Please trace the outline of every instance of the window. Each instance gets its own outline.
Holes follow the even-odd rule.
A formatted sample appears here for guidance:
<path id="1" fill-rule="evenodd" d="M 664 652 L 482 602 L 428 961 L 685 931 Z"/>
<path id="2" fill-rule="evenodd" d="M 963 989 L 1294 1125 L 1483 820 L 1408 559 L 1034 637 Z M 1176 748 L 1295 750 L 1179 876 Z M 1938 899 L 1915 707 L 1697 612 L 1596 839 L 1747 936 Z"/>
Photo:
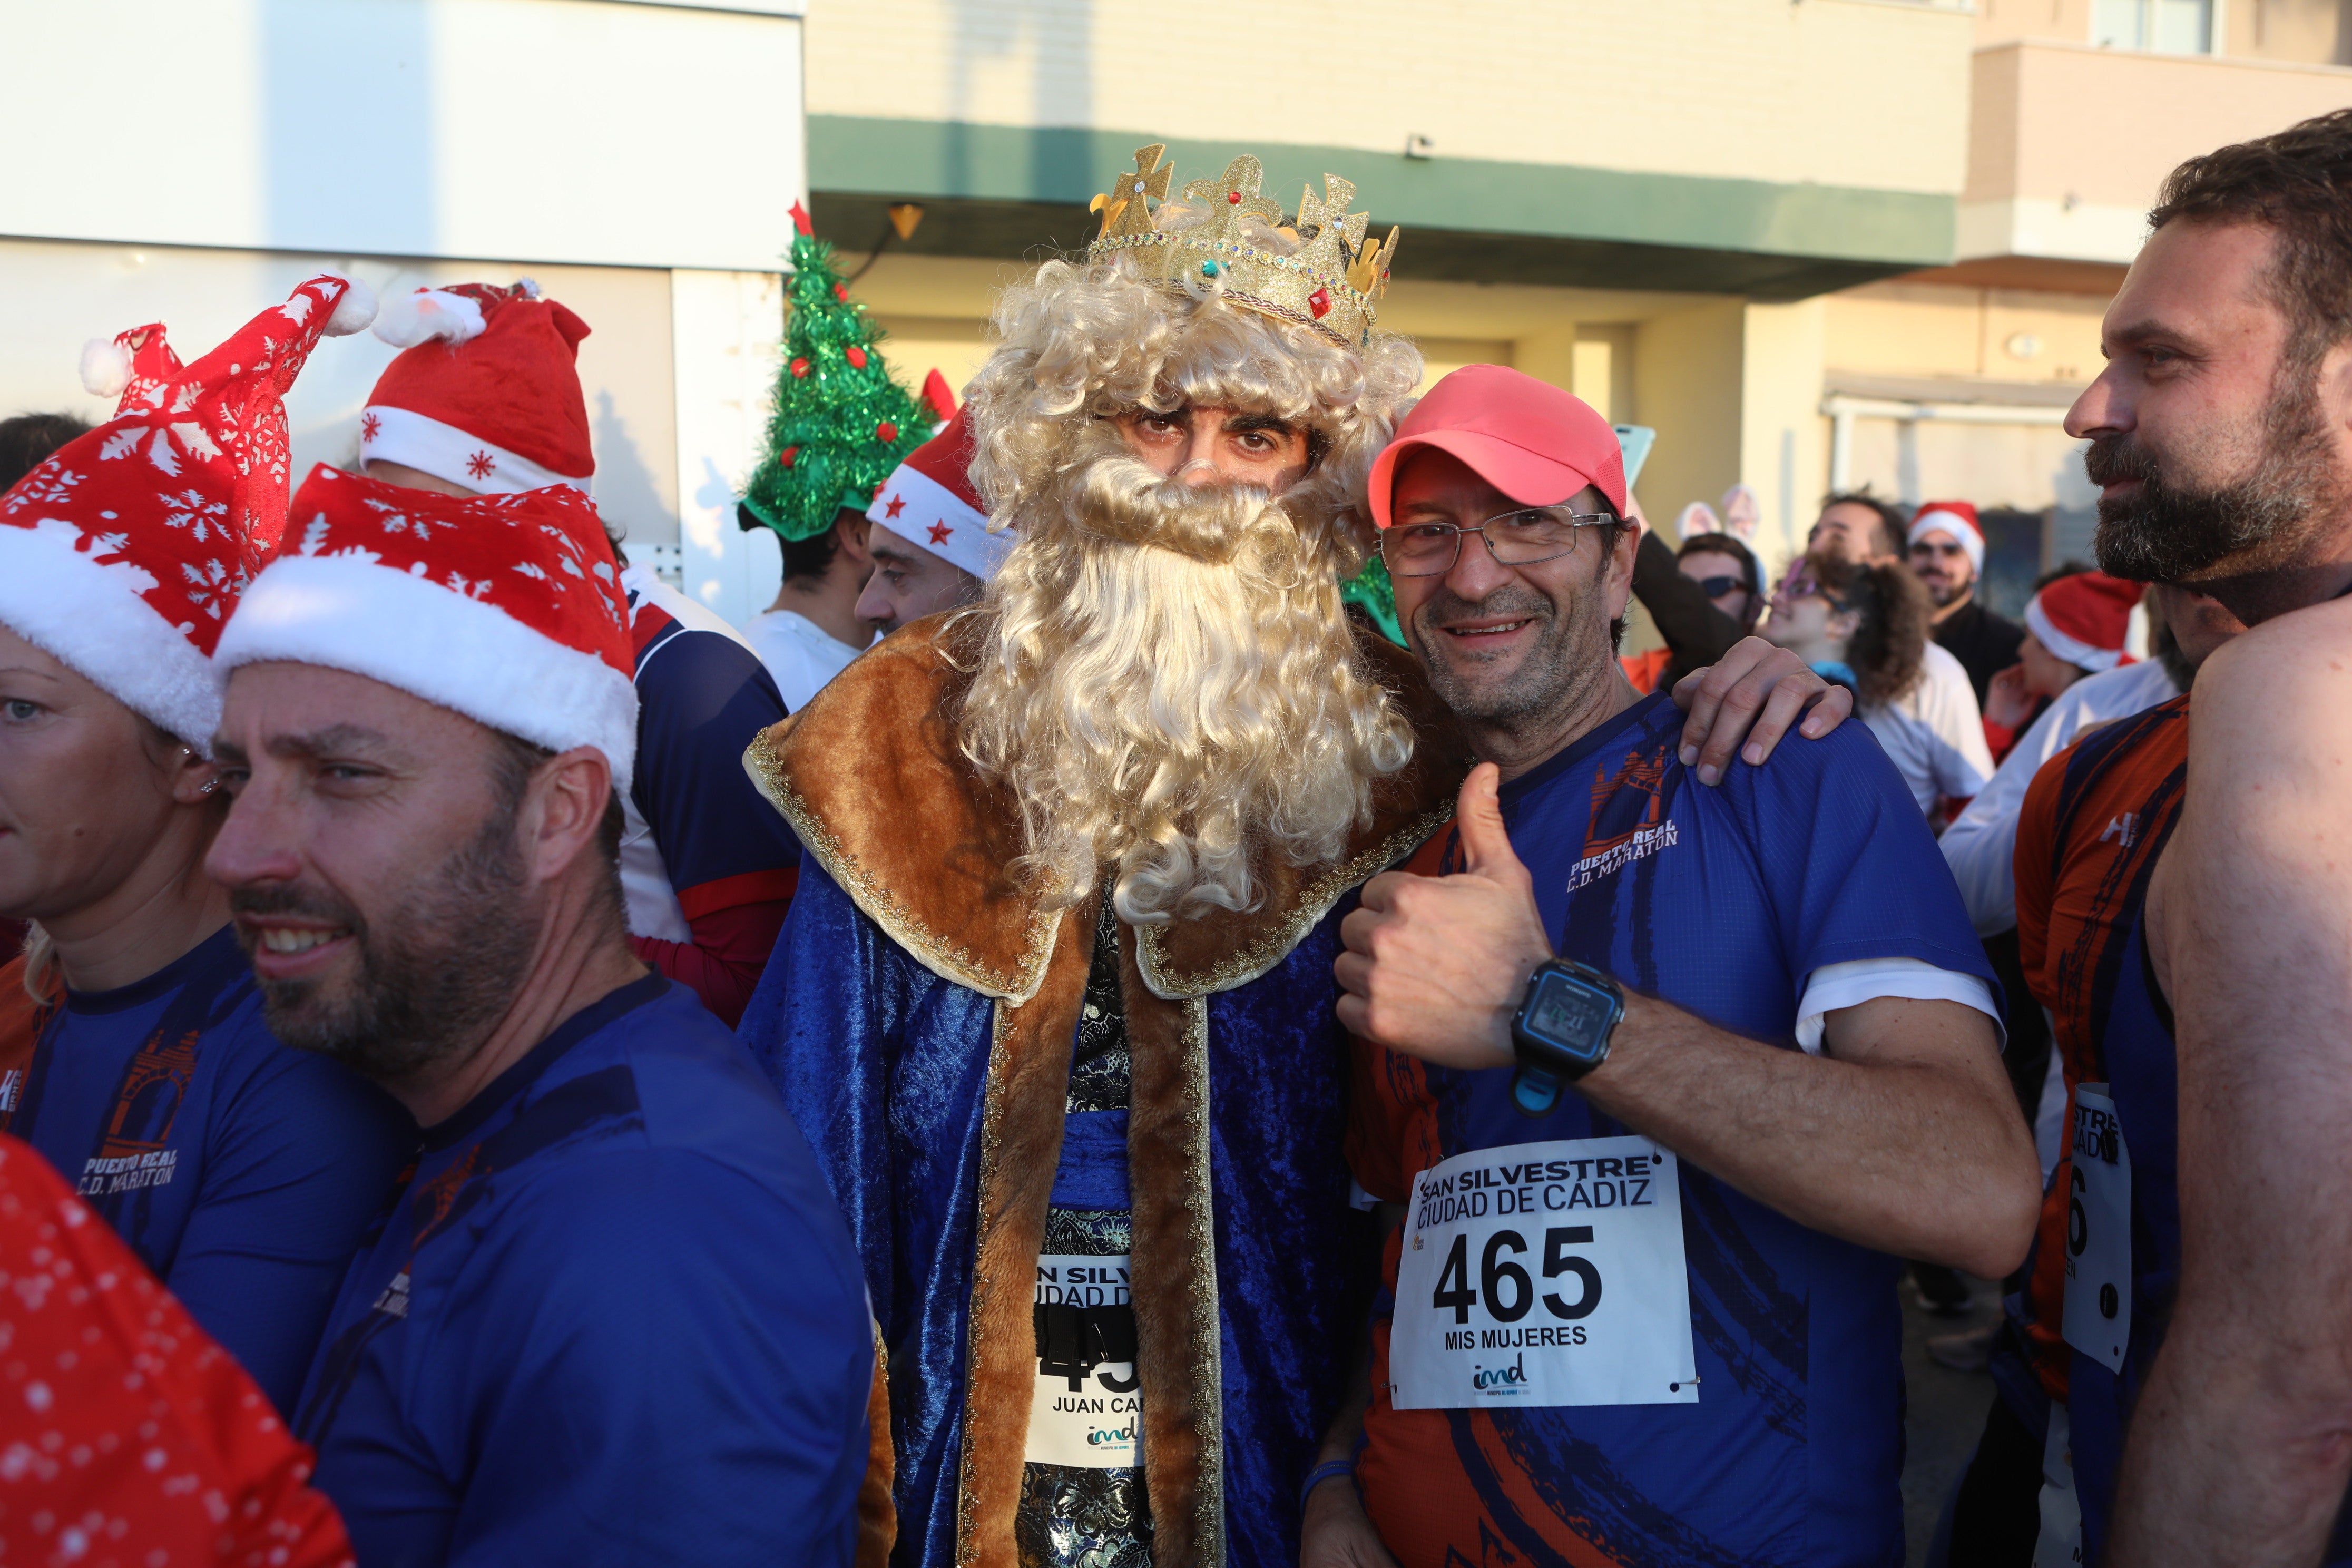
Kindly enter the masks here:
<path id="1" fill-rule="evenodd" d="M 2179 55 L 2203 55 L 2214 52 L 2213 22 L 2214 0 L 2094 0 L 2094 43 L 2099 47 Z"/>

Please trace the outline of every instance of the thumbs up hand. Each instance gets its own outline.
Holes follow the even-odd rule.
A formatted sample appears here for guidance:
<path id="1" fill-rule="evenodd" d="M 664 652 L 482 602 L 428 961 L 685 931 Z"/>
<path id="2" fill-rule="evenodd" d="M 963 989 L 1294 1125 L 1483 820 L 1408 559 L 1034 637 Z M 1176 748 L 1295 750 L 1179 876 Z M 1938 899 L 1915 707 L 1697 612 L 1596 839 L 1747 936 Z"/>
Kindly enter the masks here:
<path id="1" fill-rule="evenodd" d="M 1447 1068 L 1481 1068 L 1510 1065 L 1515 1059 L 1509 1026 L 1531 972 L 1552 955 L 1532 890 L 1532 878 L 1510 845 L 1497 802 L 1498 770 L 1483 763 L 1465 779 L 1458 798 L 1456 826 L 1466 868 L 1441 879 L 1391 871 L 1371 879 L 1340 929 L 1346 950 L 1334 962 L 1342 993 L 1337 1013 L 1343 1026 L 1366 1039 Z"/>

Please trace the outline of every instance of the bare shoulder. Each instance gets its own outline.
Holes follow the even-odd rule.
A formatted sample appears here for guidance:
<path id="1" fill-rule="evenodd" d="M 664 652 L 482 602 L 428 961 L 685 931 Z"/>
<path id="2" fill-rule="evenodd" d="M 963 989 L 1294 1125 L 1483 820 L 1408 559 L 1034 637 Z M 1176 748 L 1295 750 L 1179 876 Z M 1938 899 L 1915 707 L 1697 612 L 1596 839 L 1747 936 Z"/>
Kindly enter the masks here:
<path id="1" fill-rule="evenodd" d="M 2352 932 L 2352 884 L 2340 872 L 2352 847 L 2352 602 L 2337 602 L 2283 616 L 2241 635 L 2215 654 L 2199 673 L 2191 702 L 2188 784 L 2179 826 L 2150 889 L 2149 920 L 2184 1026 L 2192 1031 L 2221 1026 L 2216 1020 L 2303 1009 L 2315 984 L 2331 993 L 2344 982 L 2343 942 Z"/>
<path id="2" fill-rule="evenodd" d="M 2192 779 L 2264 781 L 2273 789 L 2317 788 L 2352 795 L 2352 598 L 2294 612 L 2249 630 L 2216 652 L 2198 674 L 2190 730 Z"/>

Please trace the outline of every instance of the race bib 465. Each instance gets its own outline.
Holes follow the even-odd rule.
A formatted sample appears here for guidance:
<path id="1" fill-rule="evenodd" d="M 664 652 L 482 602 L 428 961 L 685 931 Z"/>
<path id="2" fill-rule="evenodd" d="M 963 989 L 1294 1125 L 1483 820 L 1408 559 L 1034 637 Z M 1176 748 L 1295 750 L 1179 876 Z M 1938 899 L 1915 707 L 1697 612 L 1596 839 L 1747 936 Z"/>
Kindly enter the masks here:
<path id="1" fill-rule="evenodd" d="M 1393 1404 L 1400 1409 L 1695 1402 L 1698 1401 L 1675 1157 L 1644 1138 L 1623 1137 L 1539 1142 L 1468 1152 L 1420 1173 L 1405 1222 L 1390 1353 Z"/>

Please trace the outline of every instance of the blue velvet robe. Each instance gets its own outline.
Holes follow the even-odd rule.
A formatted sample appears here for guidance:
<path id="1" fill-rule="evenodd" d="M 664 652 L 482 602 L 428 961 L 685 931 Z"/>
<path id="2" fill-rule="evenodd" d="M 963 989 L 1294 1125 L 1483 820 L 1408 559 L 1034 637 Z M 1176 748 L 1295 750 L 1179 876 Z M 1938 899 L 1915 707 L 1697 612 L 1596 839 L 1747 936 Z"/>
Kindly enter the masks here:
<path id="1" fill-rule="evenodd" d="M 1015 1563 L 1012 1525 L 1036 1364 L 1032 1314 L 1035 1262 L 1062 1135 L 1070 1054 L 1091 951 L 1095 906 L 1042 913 L 1003 879 L 1020 844 L 1017 811 L 972 779 L 945 721 L 961 678 L 919 622 L 856 663 L 804 710 L 755 741 L 745 764 L 811 852 L 782 937 L 740 1026 L 833 1181 L 859 1247 L 887 1358 L 896 1539 L 891 1561 L 914 1568 Z M 1337 1403 L 1363 1323 L 1370 1228 L 1350 1206 L 1342 1148 L 1347 1052 L 1333 1011 L 1339 919 L 1361 880 L 1403 858 L 1444 820 L 1459 768 L 1416 764 L 1376 795 L 1376 814 L 1339 866 L 1268 871 L 1264 904 L 1250 914 L 1120 932 L 1122 992 L 1135 1069 L 1129 1140 L 1143 1447 L 1157 1562 L 1292 1568 L 1297 1554 L 1298 1489 Z"/>

